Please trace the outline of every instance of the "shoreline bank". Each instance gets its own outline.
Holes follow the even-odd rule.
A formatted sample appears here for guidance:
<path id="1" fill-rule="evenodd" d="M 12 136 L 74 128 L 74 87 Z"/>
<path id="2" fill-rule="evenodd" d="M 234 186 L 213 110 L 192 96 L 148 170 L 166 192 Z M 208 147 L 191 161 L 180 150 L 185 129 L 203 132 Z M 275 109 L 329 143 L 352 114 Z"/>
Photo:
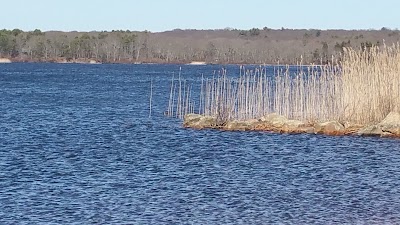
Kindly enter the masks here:
<path id="1" fill-rule="evenodd" d="M 88 59 L 84 58 L 74 59 L 61 58 L 53 59 L 54 58 L 48 59 L 39 59 L 17 58 L 1 58 L 7 61 L 7 63 L 46 63 L 69 64 L 117 64 L 148 65 L 154 64 L 157 65 L 187 65 L 196 66 L 219 65 L 234 65 L 243 66 L 247 65 L 268 66 L 290 66 L 288 67 L 299 66 L 307 67 L 310 66 L 322 66 L 315 64 L 304 64 L 300 65 L 279 63 L 257 63 L 235 62 L 220 62 L 216 63 L 212 62 L 202 62 L 194 61 L 190 62 L 184 61 L 172 61 L 168 62 L 162 61 L 151 61 L 153 60 L 145 61 L 129 61 L 125 60 L 109 61 L 103 61 L 96 59 Z"/>
<path id="2" fill-rule="evenodd" d="M 223 122 L 218 121 L 218 118 L 196 114 L 189 114 L 185 115 L 183 123 L 183 128 L 204 129 L 216 129 L 226 131 L 265 131 L 277 133 L 298 134 L 304 133 L 313 134 L 319 134 L 333 136 L 372 136 L 377 137 L 400 138 L 400 113 L 394 112 L 390 112 L 382 121 L 376 124 L 363 125 L 347 122 L 329 121 L 313 123 L 296 120 L 292 120 L 275 113 L 269 114 L 260 118 L 240 121 L 236 120 Z"/>

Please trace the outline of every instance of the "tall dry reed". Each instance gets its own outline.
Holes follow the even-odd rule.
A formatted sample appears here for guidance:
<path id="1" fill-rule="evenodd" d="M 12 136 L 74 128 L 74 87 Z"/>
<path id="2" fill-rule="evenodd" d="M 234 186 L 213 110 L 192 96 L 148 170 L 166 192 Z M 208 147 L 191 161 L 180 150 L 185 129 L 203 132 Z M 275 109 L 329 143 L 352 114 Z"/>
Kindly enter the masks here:
<path id="1" fill-rule="evenodd" d="M 382 48 L 376 47 L 363 51 L 356 51 L 352 49 L 345 49 L 342 65 L 343 69 L 343 73 L 342 80 L 343 84 L 342 89 L 342 96 L 343 100 L 341 106 L 344 112 L 344 116 L 347 120 L 357 122 L 363 124 L 380 121 L 391 111 L 400 111 L 400 46 L 398 44 L 388 47 L 384 45 Z"/>
<path id="2" fill-rule="evenodd" d="M 166 116 L 172 117 L 183 118 L 187 114 L 195 112 L 195 104 L 192 98 L 192 88 L 190 84 L 188 84 L 186 80 L 182 79 L 181 74 L 181 69 L 176 80 L 174 74 L 171 81 L 170 93 L 168 107 L 167 111 L 165 113 Z"/>
<path id="3" fill-rule="evenodd" d="M 244 120 L 258 118 L 273 112 L 294 119 L 311 122 L 318 122 L 332 120 L 364 124 L 380 121 L 391 111 L 400 111 L 400 45 L 393 46 L 380 48 L 376 47 L 362 50 L 346 49 L 340 61 L 334 64 L 304 67 L 298 64 L 296 73 L 291 72 L 289 66 L 283 69 L 278 67 L 273 74 L 268 74 L 265 68 L 261 67 L 251 70 L 247 70 L 243 67 L 240 68 L 240 76 L 236 78 L 229 78 L 225 70 L 218 76 L 211 79 L 202 79 L 198 109 L 198 113 L 216 117 L 220 125 L 232 120 Z M 190 86 L 179 77 L 178 81 L 172 81 L 168 115 L 182 118 L 185 114 L 194 112 L 194 103 L 192 99 Z M 176 106 L 174 107 L 175 99 L 177 99 Z"/>

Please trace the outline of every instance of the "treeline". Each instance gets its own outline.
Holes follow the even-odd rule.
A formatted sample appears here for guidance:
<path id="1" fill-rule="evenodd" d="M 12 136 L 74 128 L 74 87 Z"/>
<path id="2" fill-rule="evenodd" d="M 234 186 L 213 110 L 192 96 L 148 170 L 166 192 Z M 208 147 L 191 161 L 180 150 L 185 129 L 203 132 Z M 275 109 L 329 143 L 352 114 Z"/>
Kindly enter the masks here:
<path id="1" fill-rule="evenodd" d="M 284 63 L 292 64 L 300 62 L 305 64 L 314 63 L 325 63 L 329 61 L 332 55 L 340 55 L 344 47 L 368 48 L 374 46 L 399 42 L 400 34 L 399 30 L 392 30 L 385 28 L 378 30 L 330 30 L 280 29 L 276 30 L 265 27 L 263 29 L 255 28 L 248 30 L 227 29 L 215 30 L 177 30 L 154 33 L 146 31 L 142 32 L 117 30 L 96 32 L 66 32 L 52 31 L 44 32 L 38 29 L 26 32 L 18 29 L 10 30 L 0 30 L 0 58 L 9 58 L 15 61 L 85 61 L 92 60 L 109 63 L 188 63 L 194 61 L 203 61 L 209 63 L 251 63 L 260 64 L 265 63 L 269 64 Z"/>

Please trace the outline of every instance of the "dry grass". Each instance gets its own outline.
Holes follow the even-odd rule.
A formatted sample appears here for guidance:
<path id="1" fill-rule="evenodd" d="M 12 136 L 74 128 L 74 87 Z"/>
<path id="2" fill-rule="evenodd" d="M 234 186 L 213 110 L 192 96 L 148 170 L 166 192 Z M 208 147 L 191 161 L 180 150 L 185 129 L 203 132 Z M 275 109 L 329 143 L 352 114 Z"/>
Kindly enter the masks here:
<path id="1" fill-rule="evenodd" d="M 167 116 L 181 118 L 185 115 L 190 113 L 194 113 L 195 105 L 194 101 L 192 101 L 191 85 L 181 78 L 181 68 L 178 75 L 178 79 L 177 79 L 173 76 L 171 81 L 171 85 L 169 101 L 168 108 L 165 114 Z"/>
<path id="2" fill-rule="evenodd" d="M 353 121 L 361 124 L 365 124 L 382 120 L 390 111 L 400 111 L 400 46 L 398 44 L 390 47 L 384 46 L 381 50 L 377 47 L 372 48 L 368 51 L 357 51 L 350 49 L 346 49 L 344 55 L 342 65 L 343 70 L 342 83 L 342 96 L 343 100 L 341 106 L 344 111 L 344 118 L 349 121 Z"/>
<path id="3" fill-rule="evenodd" d="M 232 120 L 244 120 L 258 118 L 273 112 L 280 114 L 292 119 L 296 119 L 312 123 L 332 120 L 362 124 L 367 124 L 380 121 L 391 111 L 400 111 L 400 48 L 398 44 L 393 46 L 380 48 L 376 47 L 366 50 L 345 49 L 342 60 L 334 65 L 310 66 L 305 68 L 299 64 L 296 74 L 291 74 L 288 66 L 284 69 L 277 69 L 273 75 L 267 74 L 263 66 L 249 72 L 241 67 L 239 78 L 229 78 L 225 70 L 216 78 L 202 80 L 198 113 L 217 117 L 218 123 L 222 124 Z M 168 115 L 182 118 L 185 114 L 194 112 L 194 104 L 191 100 L 191 87 L 179 78 L 177 82 L 172 81 Z M 176 97 L 178 99 L 174 108 Z"/>

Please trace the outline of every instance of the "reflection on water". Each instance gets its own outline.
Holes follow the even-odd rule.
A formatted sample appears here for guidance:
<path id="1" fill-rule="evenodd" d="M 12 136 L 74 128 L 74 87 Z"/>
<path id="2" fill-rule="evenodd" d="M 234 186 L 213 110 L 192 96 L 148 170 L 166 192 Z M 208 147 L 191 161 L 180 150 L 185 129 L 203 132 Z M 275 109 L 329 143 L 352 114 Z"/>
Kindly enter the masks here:
<path id="1" fill-rule="evenodd" d="M 177 224 L 181 223 L 202 224 L 399 224 L 400 218 L 400 140 L 350 137 L 331 137 L 311 135 L 283 135 L 260 132 L 224 132 L 212 130 L 198 131 L 181 128 L 179 120 L 162 117 L 168 102 L 169 83 L 173 71 L 179 71 L 178 65 L 68 65 L 46 64 L 11 64 L 0 66 L 0 224 Z M 219 66 L 187 67 L 181 69 L 188 78 L 196 82 L 200 73 L 211 74 Z M 154 81 L 153 106 L 153 116 L 148 118 L 149 90 L 151 77 Z M 237 67 L 231 66 L 230 70 L 235 71 Z"/>

